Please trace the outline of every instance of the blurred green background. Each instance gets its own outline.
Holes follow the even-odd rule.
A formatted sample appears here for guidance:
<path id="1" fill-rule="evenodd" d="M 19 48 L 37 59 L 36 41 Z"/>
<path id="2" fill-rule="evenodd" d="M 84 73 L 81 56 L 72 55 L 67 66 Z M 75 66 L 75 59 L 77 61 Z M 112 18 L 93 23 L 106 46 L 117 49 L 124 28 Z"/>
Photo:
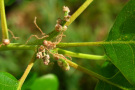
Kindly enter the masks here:
<path id="1" fill-rule="evenodd" d="M 18 40 L 12 40 L 12 42 L 14 42 L 25 43 L 29 36 L 33 34 L 36 34 L 40 36 L 40 32 L 37 29 L 33 23 L 35 15 L 37 18 L 37 23 L 42 30 L 46 33 L 47 33 L 51 32 L 54 28 L 56 23 L 57 18 L 62 18 L 63 14 L 62 7 L 65 5 L 69 7 L 71 11 L 70 14 L 72 15 L 79 7 L 86 0 L 5 0 L 7 20 L 8 28 L 13 31 L 14 35 L 20 37 L 20 39 Z M 64 34 L 67 36 L 63 38 L 62 42 L 82 42 L 101 41 L 105 40 L 110 29 L 114 22 L 116 17 L 120 11 L 124 6 L 128 0 L 94 0 L 92 4 L 70 25 L 68 29 Z M 59 90 L 94 90 L 97 80 L 83 73 L 72 68 L 68 71 L 64 71 L 60 68 L 58 66 L 56 62 L 52 63 L 48 66 L 45 66 L 42 61 L 43 60 L 37 60 L 25 83 L 23 87 L 23 90 L 30 90 L 29 86 L 33 84 L 32 83 L 36 78 L 50 73 L 55 74 L 55 75 L 58 79 L 59 84 L 58 89 Z M 23 51 L 17 50 L 19 51 L 0 51 L 0 71 L 5 71 L 10 73 L 16 77 L 18 79 L 20 78 L 26 68 L 26 67 L 32 56 L 33 52 L 31 51 Z M 104 51 L 102 47 L 73 47 L 71 48 L 65 48 L 63 49 L 70 50 L 76 52 L 99 55 L 104 55 Z M 97 71 L 99 67 L 101 67 L 104 61 L 96 61 L 83 59 L 73 58 L 72 60 L 80 65 L 84 66 L 92 70 Z M 0 25 L 0 29 L 1 31 L 1 27 Z M 1 36 L 0 34 L 0 38 L 1 40 Z M 11 34 L 10 37 L 12 37 Z M 53 58 L 50 59 L 53 60 Z"/>

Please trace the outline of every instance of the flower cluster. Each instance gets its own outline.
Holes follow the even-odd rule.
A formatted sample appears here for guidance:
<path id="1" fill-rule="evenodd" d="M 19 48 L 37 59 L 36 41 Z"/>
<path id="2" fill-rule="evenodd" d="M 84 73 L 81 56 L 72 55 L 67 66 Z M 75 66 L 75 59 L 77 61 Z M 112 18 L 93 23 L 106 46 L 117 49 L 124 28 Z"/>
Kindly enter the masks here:
<path id="1" fill-rule="evenodd" d="M 38 49 L 37 56 L 35 56 L 39 59 L 42 59 L 45 65 L 48 65 L 50 61 L 50 55 L 48 54 L 52 54 L 53 56 L 54 57 L 58 59 L 56 59 L 58 64 L 61 68 L 65 70 L 69 70 L 70 68 L 68 63 L 66 62 L 67 58 L 61 54 L 56 53 L 58 52 L 53 53 L 49 50 L 51 50 L 56 48 L 56 46 L 61 40 L 63 36 L 63 31 L 66 31 L 67 30 L 67 26 L 64 25 L 64 23 L 70 20 L 70 16 L 69 13 L 70 11 L 68 7 L 64 6 L 63 8 L 64 14 L 65 12 L 64 17 L 63 21 L 62 19 L 58 19 L 57 22 L 56 26 L 55 24 L 55 29 L 57 32 L 61 32 L 61 34 L 56 37 L 56 42 L 53 42 L 45 40 L 43 41 L 43 45 L 41 45 Z"/>
<path id="2" fill-rule="evenodd" d="M 67 26 L 63 25 L 65 26 L 62 25 L 66 22 L 69 22 L 70 21 L 70 17 L 71 17 L 69 14 L 70 11 L 68 7 L 64 6 L 63 7 L 63 11 L 65 14 L 64 15 L 64 19 L 63 20 L 59 18 L 57 21 L 56 25 L 55 26 L 55 30 L 58 32 L 62 31 L 66 31 L 67 30 Z"/>
<path id="3" fill-rule="evenodd" d="M 47 53 L 45 48 L 42 44 L 38 49 L 38 52 L 36 57 L 39 59 L 42 59 L 45 65 L 48 65 L 50 61 L 50 59 L 49 61 L 50 57 L 48 53 Z"/>

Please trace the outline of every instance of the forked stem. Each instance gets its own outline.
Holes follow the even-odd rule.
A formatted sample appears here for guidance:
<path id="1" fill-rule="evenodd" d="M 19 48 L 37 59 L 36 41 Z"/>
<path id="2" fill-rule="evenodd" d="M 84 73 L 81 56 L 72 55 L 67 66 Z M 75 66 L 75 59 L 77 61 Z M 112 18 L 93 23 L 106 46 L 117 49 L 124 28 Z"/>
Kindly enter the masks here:
<path id="1" fill-rule="evenodd" d="M 28 75 L 30 71 L 33 66 L 36 59 L 36 53 L 35 53 L 32 58 L 25 71 L 21 78 L 20 77 L 19 84 L 17 90 L 21 90 L 21 88 L 24 82 Z"/>

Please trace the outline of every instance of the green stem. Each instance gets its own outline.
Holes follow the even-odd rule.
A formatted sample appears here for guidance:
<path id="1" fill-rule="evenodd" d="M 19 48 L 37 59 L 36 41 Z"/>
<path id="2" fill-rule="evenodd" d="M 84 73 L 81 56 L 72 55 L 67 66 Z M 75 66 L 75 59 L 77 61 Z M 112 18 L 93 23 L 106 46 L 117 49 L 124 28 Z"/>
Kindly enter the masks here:
<path id="1" fill-rule="evenodd" d="M 23 44 L 25 45 L 16 43 L 9 43 L 11 44 L 4 46 L 6 45 L 3 45 L 0 47 L 0 51 L 9 50 L 35 50 L 37 47 L 37 45 L 27 45 Z"/>
<path id="2" fill-rule="evenodd" d="M 36 53 L 35 53 L 32 58 L 24 73 L 19 81 L 19 84 L 17 90 L 21 90 L 21 88 L 24 82 L 28 75 L 30 71 L 33 66 L 36 59 L 35 57 L 36 55 Z"/>
<path id="3" fill-rule="evenodd" d="M 65 25 L 68 26 L 81 14 L 89 5 L 91 3 L 92 3 L 93 0 L 86 0 L 80 8 L 74 13 L 70 19 L 70 21 L 68 23 L 67 21 Z"/>
<path id="4" fill-rule="evenodd" d="M 85 46 L 98 46 L 105 43 L 106 42 L 77 42 L 75 43 L 60 43 L 56 46 L 59 47 L 72 47 Z"/>
<path id="5" fill-rule="evenodd" d="M 86 59 L 99 60 L 107 60 L 107 56 L 103 55 L 105 56 L 93 55 L 80 53 L 76 53 L 69 51 L 57 48 L 58 53 L 61 54 L 73 57 Z"/>
<path id="6" fill-rule="evenodd" d="M 7 24 L 6 19 L 5 11 L 4 0 L 0 0 L 0 7 L 1 19 L 2 33 L 2 39 L 4 40 L 5 39 L 9 39 L 8 32 Z"/>
<path id="7" fill-rule="evenodd" d="M 69 60 L 65 60 L 69 63 L 70 66 L 85 73 L 89 75 L 99 79 L 107 83 L 117 87 L 123 90 L 130 90 L 126 88 L 112 82 L 108 80 L 106 80 L 108 79 L 94 72 L 83 67 L 78 65 L 75 63 Z"/>
<path id="8" fill-rule="evenodd" d="M 135 41 L 107 41 L 103 42 L 105 41 L 101 41 L 99 42 L 83 42 L 69 43 L 60 43 L 56 46 L 59 47 L 72 47 L 85 46 L 97 46 L 111 44 L 135 44 Z"/>

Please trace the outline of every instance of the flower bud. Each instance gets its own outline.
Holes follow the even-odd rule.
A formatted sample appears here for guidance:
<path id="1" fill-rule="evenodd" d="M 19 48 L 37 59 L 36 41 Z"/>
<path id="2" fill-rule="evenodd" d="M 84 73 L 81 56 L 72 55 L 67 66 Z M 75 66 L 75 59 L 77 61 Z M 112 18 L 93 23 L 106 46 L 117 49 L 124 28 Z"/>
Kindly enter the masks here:
<path id="1" fill-rule="evenodd" d="M 56 24 L 55 26 L 55 30 L 58 32 L 62 30 L 62 26 L 60 24 Z"/>
<path id="2" fill-rule="evenodd" d="M 6 45 L 10 44 L 10 40 L 8 39 L 4 39 L 3 42 L 4 45 Z"/>
<path id="3" fill-rule="evenodd" d="M 66 31 L 67 30 L 67 26 L 63 26 L 63 31 Z"/>
<path id="4" fill-rule="evenodd" d="M 64 21 L 69 22 L 70 21 L 70 17 L 71 17 L 69 14 L 68 16 L 64 16 Z"/>

